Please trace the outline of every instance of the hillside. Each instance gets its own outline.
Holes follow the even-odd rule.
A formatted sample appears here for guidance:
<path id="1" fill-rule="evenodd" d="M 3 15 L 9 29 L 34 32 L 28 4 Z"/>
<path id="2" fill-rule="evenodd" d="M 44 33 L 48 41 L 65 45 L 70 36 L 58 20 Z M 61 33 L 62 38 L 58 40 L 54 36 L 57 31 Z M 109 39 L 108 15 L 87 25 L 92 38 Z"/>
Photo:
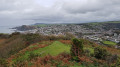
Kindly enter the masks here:
<path id="1" fill-rule="evenodd" d="M 0 62 L 1 62 L 0 65 L 2 67 L 6 66 L 9 67 L 22 67 L 20 66 L 27 67 L 52 67 L 50 66 L 59 67 L 97 67 L 95 66 L 100 67 L 119 66 L 119 64 L 120 50 L 115 48 L 106 46 L 104 45 L 100 45 L 85 39 L 77 39 L 81 44 L 79 45 L 83 44 L 83 53 L 80 53 L 81 55 L 77 57 L 76 55 L 76 57 L 71 54 L 72 48 L 74 44 L 74 41 L 70 39 L 66 40 L 65 37 L 61 38 L 60 36 L 45 36 L 37 34 L 26 34 L 14 33 L 10 35 L 8 38 L 3 38 L 6 36 L 8 36 L 9 35 L 4 35 L 4 37 L 1 38 L 0 39 L 0 43 L 2 47 L 0 47 L 1 52 L 0 59 L 1 57 Z M 96 55 L 96 49 L 98 49 L 103 52 L 98 55 Z M 98 56 L 101 56 L 101 58 L 96 57 Z M 77 48 L 82 47 L 80 46 L 76 48 L 79 49 Z M 72 50 L 75 51 L 77 50 Z"/>
<path id="2" fill-rule="evenodd" d="M 20 66 L 27 67 L 65 67 L 119 67 L 120 65 L 120 49 L 115 47 L 120 44 L 108 40 L 103 39 L 103 41 L 98 41 L 104 43 L 104 44 L 97 43 L 97 41 L 94 41 L 87 38 L 76 38 L 73 34 L 67 33 L 64 35 L 45 35 L 37 33 L 25 33 L 15 32 L 11 34 L 0 34 L 0 67 L 22 67 Z M 73 26 L 74 28 L 74 25 Z"/>
<path id="3" fill-rule="evenodd" d="M 67 67 L 65 66 L 70 67 L 81 67 L 79 66 L 84 67 L 84 66 L 87 67 L 94 67 L 92 66 L 96 67 L 97 65 L 95 65 L 97 61 L 98 67 L 99 65 L 100 67 L 103 66 L 110 67 L 108 66 L 107 65 L 107 61 L 98 59 L 96 59 L 90 55 L 94 53 L 94 47 L 95 49 L 98 45 L 99 47 L 99 45 L 92 43 L 90 45 L 90 42 L 86 40 L 85 41 L 87 42 L 84 42 L 84 49 L 85 51 L 89 51 L 91 52 L 87 53 L 82 57 L 81 56 L 81 61 L 79 63 L 71 60 L 70 57 L 71 57 L 70 54 L 71 41 L 69 40 L 60 40 L 58 41 L 45 41 L 32 44 L 28 47 L 22 50 L 18 53 L 14 55 L 13 55 L 9 58 L 7 60 L 9 64 L 9 66 L 16 66 L 20 67 L 21 65 L 31 67 L 31 66 L 33 67 L 37 67 L 37 66 L 41 67 L 42 66 L 49 67 L 53 66 L 57 67 L 61 66 L 63 67 L 63 66 Z M 120 56 L 120 52 L 119 52 L 120 50 L 115 49 L 106 47 L 104 46 L 103 48 L 107 49 L 107 51 L 111 53 L 116 54 Z M 85 64 L 90 64 L 88 65 Z M 114 52 L 115 50 L 115 53 Z"/>
<path id="4" fill-rule="evenodd" d="M 98 29 L 98 30 L 102 29 L 106 30 L 115 29 L 120 29 L 120 21 L 111 21 L 107 22 L 97 22 L 85 23 L 81 25 L 83 25 L 87 28 L 94 29 Z"/>

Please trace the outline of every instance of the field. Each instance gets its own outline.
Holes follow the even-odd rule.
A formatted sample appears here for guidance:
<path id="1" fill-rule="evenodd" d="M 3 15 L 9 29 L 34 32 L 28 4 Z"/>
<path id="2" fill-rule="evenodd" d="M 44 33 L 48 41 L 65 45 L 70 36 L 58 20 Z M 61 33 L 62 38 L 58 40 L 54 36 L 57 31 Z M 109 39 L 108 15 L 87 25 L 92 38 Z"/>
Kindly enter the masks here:
<path id="1" fill-rule="evenodd" d="M 37 54 L 41 54 L 42 53 L 41 57 L 42 56 L 45 56 L 49 54 L 53 56 L 55 56 L 63 52 L 71 53 L 70 52 L 70 46 L 68 46 L 58 41 L 53 42 L 51 45 L 50 45 L 46 47 L 37 49 L 38 50 L 34 50 L 33 53 Z"/>
<path id="2" fill-rule="evenodd" d="M 47 44 L 48 42 L 41 43 L 37 43 L 30 46 L 21 52 L 16 55 L 16 56 L 20 56 L 18 57 L 12 58 L 12 62 L 17 62 L 18 60 L 21 61 L 29 60 L 30 58 L 31 53 L 32 55 L 37 56 L 43 57 L 48 55 L 48 54 L 52 56 L 56 56 L 61 53 L 66 52 L 66 53 L 70 53 L 70 46 L 68 45 L 66 45 L 58 41 L 56 41 L 51 44 L 45 46 L 44 44 Z M 40 46 L 42 45 L 45 47 L 41 48 L 38 46 Z"/>
<path id="3" fill-rule="evenodd" d="M 111 41 L 103 41 L 103 44 L 110 45 L 114 45 L 112 46 L 116 45 L 116 43 Z"/>

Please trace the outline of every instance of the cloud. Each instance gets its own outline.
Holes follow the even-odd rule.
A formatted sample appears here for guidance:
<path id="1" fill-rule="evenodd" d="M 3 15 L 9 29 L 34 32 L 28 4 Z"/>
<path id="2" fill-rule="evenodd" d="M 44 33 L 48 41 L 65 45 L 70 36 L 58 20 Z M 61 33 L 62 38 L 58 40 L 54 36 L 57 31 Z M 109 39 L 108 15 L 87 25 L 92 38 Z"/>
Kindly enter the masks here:
<path id="1" fill-rule="evenodd" d="M 69 23 L 67 22 L 74 23 L 90 22 L 109 21 L 120 20 L 119 18 L 120 16 L 120 0 L 59 0 L 61 1 L 55 0 L 23 0 L 0 0 L 0 22 L 2 25 L 5 21 L 5 23 L 9 23 L 20 24 L 26 23 L 25 21 L 32 23 L 40 22 L 41 24 L 42 22 L 49 23 Z"/>

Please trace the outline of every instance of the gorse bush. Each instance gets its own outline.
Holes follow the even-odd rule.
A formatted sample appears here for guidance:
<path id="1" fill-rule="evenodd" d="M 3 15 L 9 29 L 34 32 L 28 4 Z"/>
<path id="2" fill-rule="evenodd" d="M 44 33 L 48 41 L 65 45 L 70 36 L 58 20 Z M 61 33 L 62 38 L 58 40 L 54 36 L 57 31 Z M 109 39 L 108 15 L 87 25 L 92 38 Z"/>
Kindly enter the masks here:
<path id="1" fill-rule="evenodd" d="M 14 54 L 23 49 L 27 47 L 27 44 L 26 46 L 25 42 L 21 36 L 14 36 L 12 37 L 7 39 L 5 42 L 1 43 L 2 46 L 0 48 L 0 58 L 6 58 L 12 55 L 13 54 Z"/>
<path id="2" fill-rule="evenodd" d="M 75 38 L 72 40 L 73 44 L 72 42 L 71 53 L 72 59 L 77 60 L 79 56 L 83 55 L 84 51 L 83 50 L 83 42 L 82 41 Z"/>
<path id="3" fill-rule="evenodd" d="M 108 54 L 107 50 L 101 47 L 96 47 L 94 50 L 94 56 L 98 59 L 105 59 L 108 55 Z"/>
<path id="4" fill-rule="evenodd" d="M 29 34 L 25 34 L 24 36 L 24 40 L 29 44 L 34 43 L 41 40 L 42 39 L 39 34 L 27 33 Z"/>

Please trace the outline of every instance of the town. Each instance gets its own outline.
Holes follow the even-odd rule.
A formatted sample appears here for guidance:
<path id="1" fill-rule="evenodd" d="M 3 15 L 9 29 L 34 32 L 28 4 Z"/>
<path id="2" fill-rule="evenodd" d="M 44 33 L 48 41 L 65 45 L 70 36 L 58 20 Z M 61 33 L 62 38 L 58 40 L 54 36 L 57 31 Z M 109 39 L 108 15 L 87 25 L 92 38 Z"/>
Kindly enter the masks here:
<path id="1" fill-rule="evenodd" d="M 104 29 L 105 26 L 104 25 L 100 25 L 92 26 L 89 24 L 90 25 L 86 24 L 88 25 L 84 24 L 47 24 L 41 25 L 43 24 L 39 24 L 36 26 L 27 26 L 23 25 L 25 26 L 23 27 L 24 26 L 20 27 L 25 29 L 20 29 L 25 31 L 21 31 L 23 33 L 37 33 L 45 35 L 52 35 L 56 36 L 61 35 L 65 35 L 65 33 L 68 33 L 73 35 L 78 38 L 82 38 L 87 39 L 91 41 L 93 41 L 97 43 L 103 45 L 103 44 L 105 45 L 109 45 L 109 47 L 112 42 L 112 46 L 113 44 L 115 48 L 119 48 L 119 46 L 114 45 L 120 42 L 120 34 L 115 32 L 115 31 L 119 31 L 118 30 L 117 28 L 111 28 L 106 30 L 106 28 Z M 107 25 L 106 27 L 108 28 Z M 20 33 L 20 30 L 18 30 L 19 31 Z"/>

